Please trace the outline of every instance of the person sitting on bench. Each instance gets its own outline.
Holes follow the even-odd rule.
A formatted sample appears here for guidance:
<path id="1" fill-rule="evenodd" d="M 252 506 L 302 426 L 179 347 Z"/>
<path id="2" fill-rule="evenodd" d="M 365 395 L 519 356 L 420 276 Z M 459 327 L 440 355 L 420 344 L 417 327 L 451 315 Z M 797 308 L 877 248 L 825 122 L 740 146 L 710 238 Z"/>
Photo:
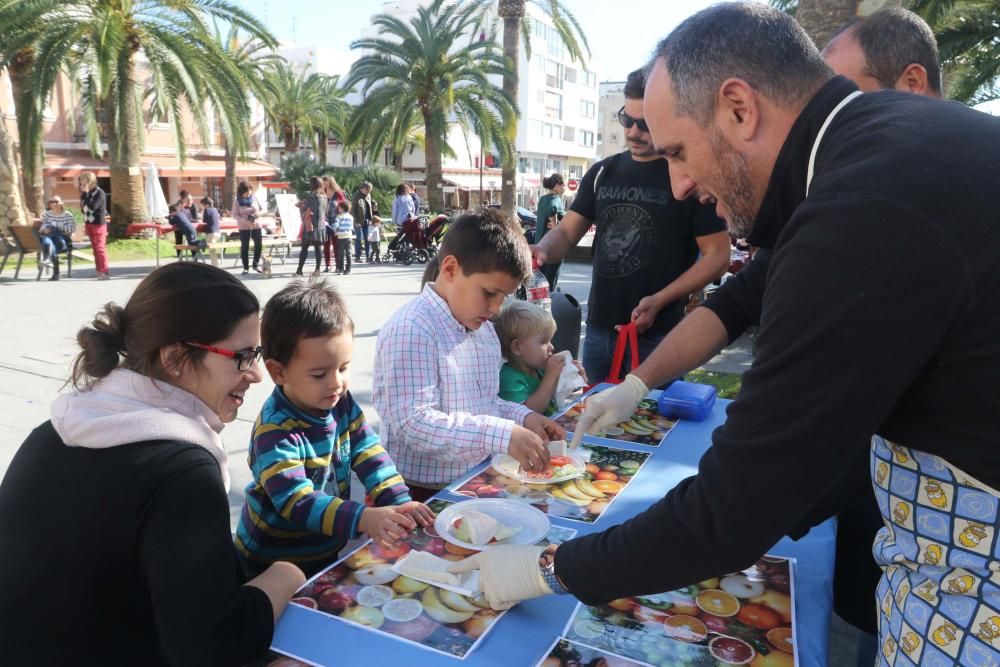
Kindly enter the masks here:
<path id="1" fill-rule="evenodd" d="M 185 240 L 187 245 L 190 246 L 192 258 L 198 258 L 198 241 L 196 229 L 190 218 L 186 209 L 180 208 L 175 204 L 169 205 L 169 219 L 174 228 L 176 251 L 177 258 L 180 259 L 182 251 L 180 247 L 184 244 Z"/>

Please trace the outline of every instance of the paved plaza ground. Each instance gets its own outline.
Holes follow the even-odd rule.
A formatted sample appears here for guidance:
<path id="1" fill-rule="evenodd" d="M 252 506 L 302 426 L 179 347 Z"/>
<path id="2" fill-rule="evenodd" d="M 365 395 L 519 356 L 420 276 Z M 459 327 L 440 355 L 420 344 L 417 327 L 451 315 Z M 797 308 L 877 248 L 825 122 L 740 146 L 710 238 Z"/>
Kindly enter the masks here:
<path id="1" fill-rule="evenodd" d="M 14 282 L 10 269 L 0 275 L 0 304 L 3 344 L 0 348 L 0 478 L 4 474 L 19 445 L 36 426 L 48 419 L 50 405 L 68 377 L 71 360 L 78 350 L 73 336 L 107 301 L 124 302 L 141 279 L 154 268 L 149 261 L 114 264 L 111 281 L 94 281 L 92 268 L 75 268 L 73 279 L 65 278 L 58 282 L 34 282 L 34 270 L 22 272 L 22 279 Z M 376 337 L 380 328 L 395 310 L 418 293 L 423 265 L 360 265 L 348 276 L 330 276 L 330 280 L 342 291 L 356 325 L 356 333 L 351 390 L 372 423 L 379 423 L 371 401 L 372 374 Z M 248 390 L 239 418 L 222 432 L 230 457 L 232 488 L 229 495 L 233 525 L 243 502 L 243 489 L 250 477 L 245 457 L 251 429 L 260 407 L 274 387 L 266 373 L 264 381 Z M 560 276 L 560 288 L 578 299 L 585 311 L 592 267 L 584 262 L 565 263 Z M 750 341 L 743 337 L 704 367 L 711 370 L 740 373 L 750 366 Z M 245 281 L 263 303 L 289 281 L 295 266 L 290 261 L 284 265 L 274 263 L 274 279 L 266 280 L 253 273 Z M 853 665 L 853 630 L 835 619 L 831 640 L 831 665 Z"/>

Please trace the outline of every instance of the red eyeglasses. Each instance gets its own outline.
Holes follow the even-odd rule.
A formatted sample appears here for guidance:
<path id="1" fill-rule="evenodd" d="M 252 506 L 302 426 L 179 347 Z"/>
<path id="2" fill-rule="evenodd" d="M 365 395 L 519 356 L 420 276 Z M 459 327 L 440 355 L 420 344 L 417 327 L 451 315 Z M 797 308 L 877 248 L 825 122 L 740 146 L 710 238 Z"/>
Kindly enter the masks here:
<path id="1" fill-rule="evenodd" d="M 214 346 L 190 342 L 184 342 L 183 344 L 191 347 L 204 350 L 234 359 L 240 372 L 245 372 L 249 370 L 253 363 L 261 358 L 262 350 L 261 346 L 251 349 L 236 351 L 231 350 Z"/>

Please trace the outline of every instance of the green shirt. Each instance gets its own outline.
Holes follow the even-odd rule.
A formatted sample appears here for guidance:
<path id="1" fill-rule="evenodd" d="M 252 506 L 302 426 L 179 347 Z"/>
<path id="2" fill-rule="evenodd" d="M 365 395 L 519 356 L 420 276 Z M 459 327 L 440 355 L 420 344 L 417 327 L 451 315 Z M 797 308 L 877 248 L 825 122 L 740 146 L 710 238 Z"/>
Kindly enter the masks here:
<path id="1" fill-rule="evenodd" d="M 546 224 L 553 212 L 564 213 L 565 209 L 562 196 L 554 194 L 546 194 L 539 199 L 536 211 L 536 242 L 542 238 L 548 230 Z"/>
<path id="2" fill-rule="evenodd" d="M 500 373 L 500 384 L 499 395 L 501 399 L 523 404 L 538 388 L 543 377 L 542 373 L 525 374 L 515 368 L 510 363 L 505 363 L 502 367 Z M 556 412 L 551 400 L 544 413 L 547 416 Z"/>

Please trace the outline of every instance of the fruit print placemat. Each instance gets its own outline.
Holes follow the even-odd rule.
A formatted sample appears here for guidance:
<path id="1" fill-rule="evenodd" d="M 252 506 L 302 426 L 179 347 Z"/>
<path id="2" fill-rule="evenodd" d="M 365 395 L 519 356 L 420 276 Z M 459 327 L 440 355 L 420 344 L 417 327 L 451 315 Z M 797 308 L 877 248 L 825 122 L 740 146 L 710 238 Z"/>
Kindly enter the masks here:
<path id="1" fill-rule="evenodd" d="M 596 522 L 639 472 L 649 457 L 648 453 L 594 445 L 581 445 L 581 449 L 590 450 L 590 458 L 583 476 L 569 481 L 556 484 L 527 484 L 501 474 L 487 465 L 465 478 L 446 488 L 449 492 L 474 498 L 508 498 L 527 502 L 549 515 L 589 523 Z"/>
<path id="2" fill-rule="evenodd" d="M 661 594 L 623 598 L 595 607 L 579 604 L 564 631 L 565 638 L 653 665 L 675 665 L 715 667 L 719 665 L 751 665 L 755 667 L 793 667 L 796 663 L 796 646 L 794 636 L 793 581 L 791 563 L 788 559 L 764 556 L 752 567 L 742 572 L 708 579 L 679 590 Z"/>
<path id="3" fill-rule="evenodd" d="M 577 643 L 561 637 L 555 641 L 541 661 L 535 667 L 591 667 L 649 667 L 648 663 L 641 662 Z"/>
<path id="4" fill-rule="evenodd" d="M 607 428 L 603 435 L 585 435 L 588 440 L 605 441 L 619 441 L 651 446 L 659 446 L 677 422 L 660 416 L 657 410 L 657 400 L 661 391 L 655 390 L 640 402 L 635 412 L 629 420 Z M 552 417 L 569 432 L 576 431 L 578 419 L 582 416 L 586 403 L 587 397 L 599 392 L 595 391 L 583 397 L 560 414 Z"/>
<path id="5" fill-rule="evenodd" d="M 290 602 L 314 612 L 410 643 L 432 651 L 463 659 L 471 653 L 505 612 L 493 611 L 482 596 L 470 598 L 397 574 L 390 566 L 412 550 L 425 551 L 449 560 L 460 560 L 474 552 L 446 543 L 431 526 L 417 530 L 390 551 L 369 541 L 308 581 Z M 577 534 L 574 529 L 553 525 L 541 545 L 564 542 Z M 445 500 L 435 499 L 426 504 L 437 514 L 453 503 Z"/>

